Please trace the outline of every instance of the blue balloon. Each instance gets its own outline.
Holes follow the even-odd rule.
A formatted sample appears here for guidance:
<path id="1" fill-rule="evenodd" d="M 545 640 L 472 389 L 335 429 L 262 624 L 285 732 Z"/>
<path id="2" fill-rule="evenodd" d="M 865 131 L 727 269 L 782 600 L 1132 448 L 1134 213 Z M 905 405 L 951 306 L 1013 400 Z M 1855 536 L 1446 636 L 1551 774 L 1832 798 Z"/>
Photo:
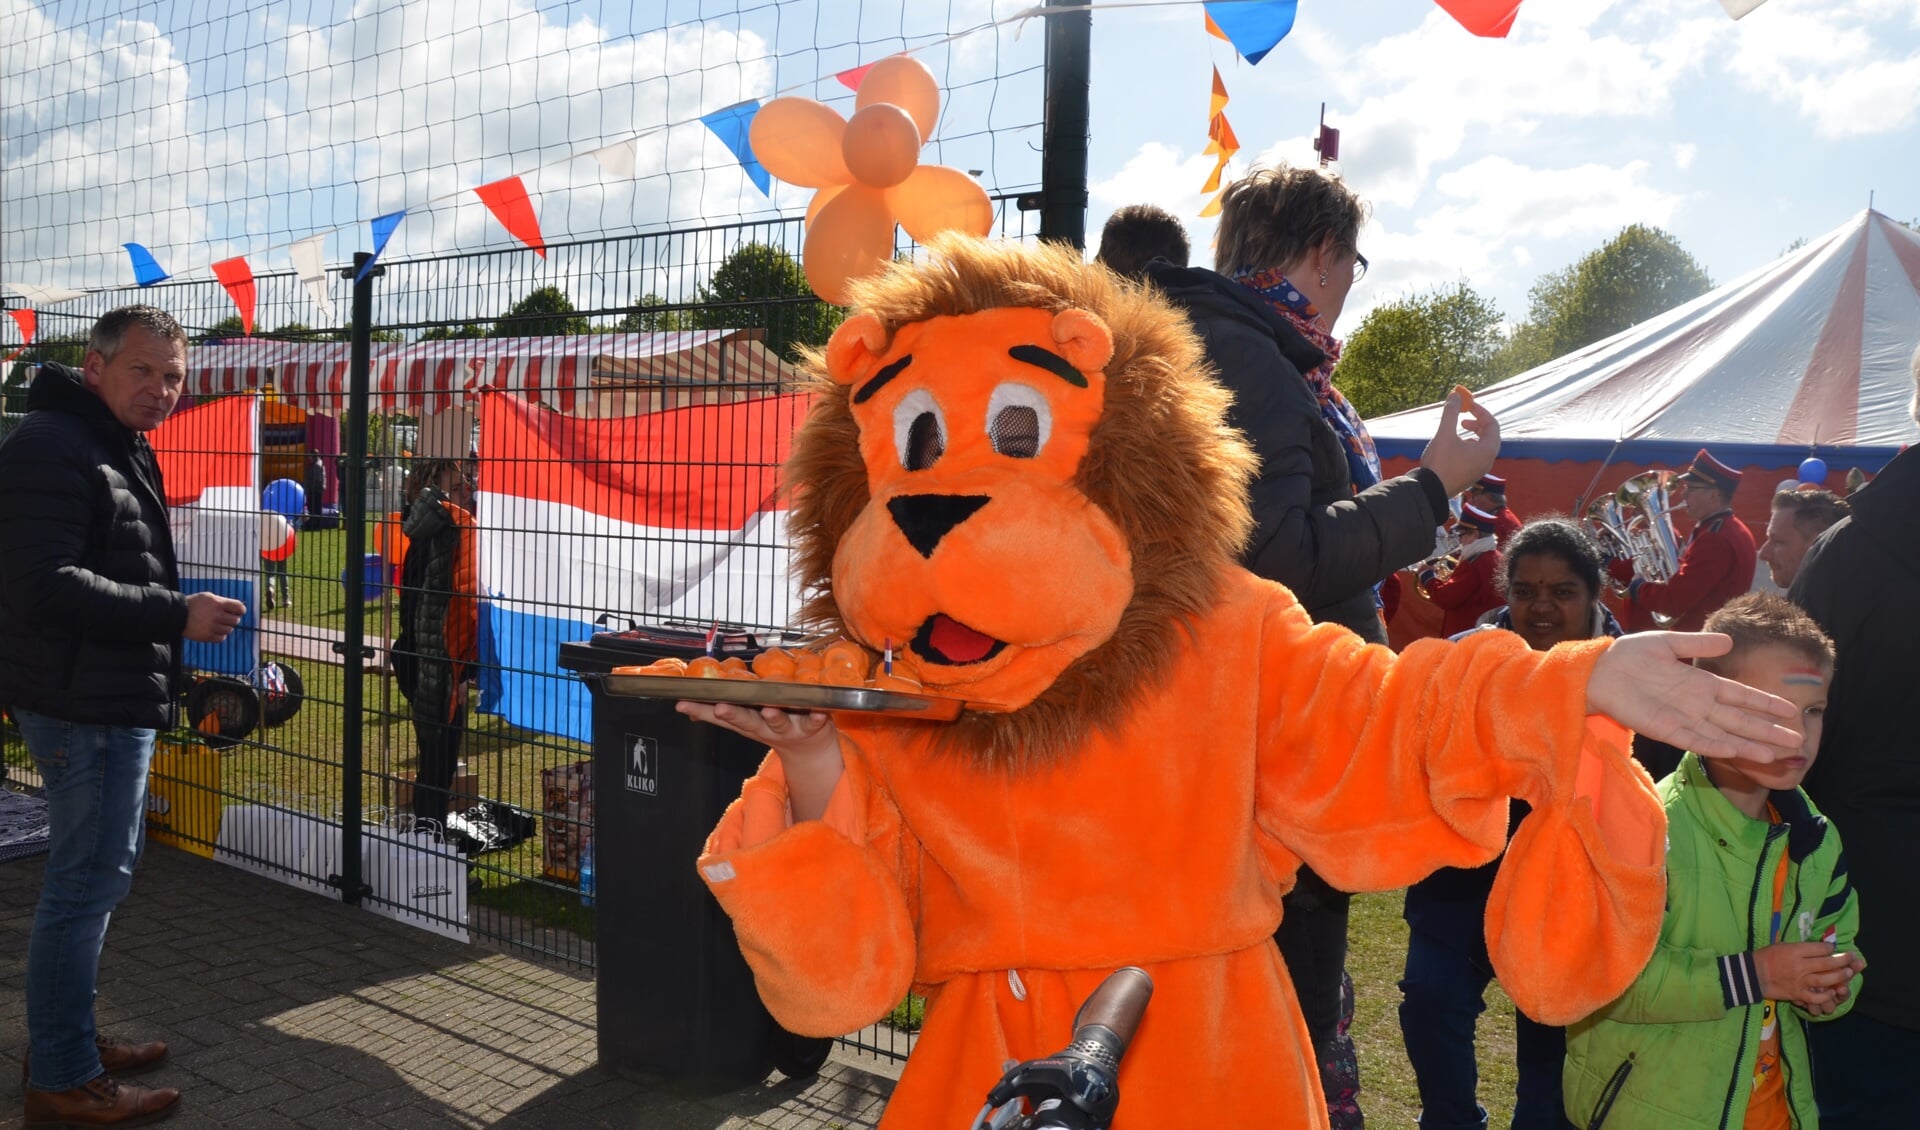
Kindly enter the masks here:
<path id="1" fill-rule="evenodd" d="M 1823 483 L 1828 474 L 1828 468 L 1823 460 L 1815 456 L 1811 456 L 1801 462 L 1798 469 L 1798 477 L 1802 483 L 1816 485 Z"/>
<path id="2" fill-rule="evenodd" d="M 270 483 L 263 492 L 262 499 L 263 509 L 280 515 L 291 521 L 297 521 L 306 510 L 306 495 L 302 484 L 289 479 L 278 479 Z"/>

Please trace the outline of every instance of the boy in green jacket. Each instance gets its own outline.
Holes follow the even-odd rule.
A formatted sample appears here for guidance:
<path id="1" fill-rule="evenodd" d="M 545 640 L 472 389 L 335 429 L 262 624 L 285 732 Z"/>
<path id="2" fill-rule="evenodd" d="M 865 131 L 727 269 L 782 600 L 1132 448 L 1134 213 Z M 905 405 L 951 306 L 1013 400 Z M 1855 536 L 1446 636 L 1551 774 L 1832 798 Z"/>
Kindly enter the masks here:
<path id="1" fill-rule="evenodd" d="M 1669 818 L 1667 909 L 1659 942 L 1647 967 L 1624 995 L 1569 1029 L 1563 1086 L 1568 1117 L 1585 1130 L 1817 1128 L 1804 1024 L 1841 1014 L 1850 1007 L 1866 963 L 1851 947 L 1859 916 L 1838 834 L 1797 787 L 1817 753 L 1833 660 L 1832 645 L 1810 618 L 1783 598 L 1751 592 L 1710 616 L 1704 629 L 1733 637 L 1728 655 L 1696 663 L 1728 678 L 1788 699 L 1801 707 L 1802 755 L 1762 765 L 1739 759 L 1703 760 L 1691 752 L 1659 786 Z"/>

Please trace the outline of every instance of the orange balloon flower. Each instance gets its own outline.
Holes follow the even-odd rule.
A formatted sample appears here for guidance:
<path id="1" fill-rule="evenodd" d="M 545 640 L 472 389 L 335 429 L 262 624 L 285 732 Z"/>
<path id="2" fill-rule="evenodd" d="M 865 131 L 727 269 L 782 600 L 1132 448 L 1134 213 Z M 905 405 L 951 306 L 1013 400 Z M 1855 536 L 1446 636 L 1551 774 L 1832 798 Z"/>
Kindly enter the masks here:
<path id="1" fill-rule="evenodd" d="M 850 120 L 812 98 L 784 97 L 767 102 L 754 117 L 749 138 L 755 157 L 771 174 L 791 184 L 818 189 L 808 208 L 802 262 L 810 286 L 824 301 L 845 306 L 849 281 L 880 270 L 892 259 L 896 221 L 918 242 L 949 229 L 984 237 L 992 228 L 992 206 L 983 188 L 959 169 L 919 164 L 920 151 L 939 115 L 940 93 L 932 73 L 921 62 L 906 56 L 893 56 L 875 63 L 861 80 Z"/>

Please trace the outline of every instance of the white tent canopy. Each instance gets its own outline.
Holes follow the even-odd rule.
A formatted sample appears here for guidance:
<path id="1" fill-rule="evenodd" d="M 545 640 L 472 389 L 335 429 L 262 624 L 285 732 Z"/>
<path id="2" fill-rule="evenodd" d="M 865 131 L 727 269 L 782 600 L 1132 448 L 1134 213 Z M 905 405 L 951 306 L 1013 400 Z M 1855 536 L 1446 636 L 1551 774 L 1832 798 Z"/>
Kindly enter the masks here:
<path id="1" fill-rule="evenodd" d="M 587 412 L 597 388 L 639 382 L 697 385 L 787 384 L 796 374 L 764 345 L 764 330 L 712 330 L 444 340 L 371 344 L 371 410 L 423 415 L 446 410 L 485 388 L 507 390 L 566 412 Z M 203 397 L 273 386 L 283 400 L 310 411 L 337 416 L 345 411 L 351 345 L 343 342 L 288 342 L 249 338 L 198 346 L 189 351 L 187 394 Z"/>
<path id="2" fill-rule="evenodd" d="M 1604 459 L 1611 453 L 1682 464 L 1703 443 L 1729 464 L 1780 463 L 1791 450 L 1795 460 L 1813 448 L 1893 449 L 1920 438 L 1911 409 L 1916 389 L 1910 363 L 1920 336 L 1920 235 L 1870 209 L 1816 240 L 1683 306 L 1475 394 L 1502 422 L 1503 454 L 1554 461 Z M 1429 405 L 1367 422 L 1383 456 L 1416 457 L 1439 423 L 1440 406 Z"/>

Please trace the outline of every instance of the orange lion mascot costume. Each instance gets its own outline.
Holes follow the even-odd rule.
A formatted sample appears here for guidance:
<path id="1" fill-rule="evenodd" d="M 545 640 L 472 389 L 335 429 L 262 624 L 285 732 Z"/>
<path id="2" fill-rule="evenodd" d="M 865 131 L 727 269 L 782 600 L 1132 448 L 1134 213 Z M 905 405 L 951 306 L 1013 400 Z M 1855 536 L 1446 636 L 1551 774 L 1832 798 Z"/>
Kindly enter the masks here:
<path id="1" fill-rule="evenodd" d="M 771 755 L 712 835 L 698 868 L 729 915 L 770 1012 L 796 1033 L 837 1036 L 876 1021 L 915 987 L 930 999 L 925 1024 L 882 1125 L 927 1130 L 964 1127 L 1006 1063 L 1059 1051 L 1080 1003 L 1116 967 L 1142 965 L 1158 986 L 1122 1069 L 1117 1128 L 1326 1125 L 1326 1107 L 1288 973 L 1271 938 L 1302 860 L 1345 890 L 1399 888 L 1443 865 L 1482 865 L 1505 848 L 1509 797 L 1535 807 L 1507 856 L 1488 916 L 1500 980 L 1531 1015 L 1556 1024 L 1582 1015 L 1622 992 L 1653 950 L 1663 907 L 1662 810 L 1617 730 L 1589 724 L 1585 687 L 1606 640 L 1536 654 L 1507 632 L 1415 644 L 1399 657 L 1332 625 L 1314 626 L 1287 589 L 1244 572 L 1235 555 L 1251 524 L 1243 489 L 1254 467 L 1186 321 L 1154 296 L 1065 251 L 942 237 L 924 263 L 898 265 L 857 287 L 854 310 L 813 365 L 826 378 L 789 463 L 796 565 L 809 589 L 808 617 L 873 647 L 904 645 L 929 691 L 967 699 L 969 710 L 951 725 L 845 713 L 834 717 L 844 769 L 821 819 L 793 820 L 781 757 Z"/>

